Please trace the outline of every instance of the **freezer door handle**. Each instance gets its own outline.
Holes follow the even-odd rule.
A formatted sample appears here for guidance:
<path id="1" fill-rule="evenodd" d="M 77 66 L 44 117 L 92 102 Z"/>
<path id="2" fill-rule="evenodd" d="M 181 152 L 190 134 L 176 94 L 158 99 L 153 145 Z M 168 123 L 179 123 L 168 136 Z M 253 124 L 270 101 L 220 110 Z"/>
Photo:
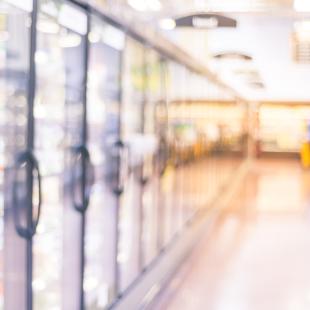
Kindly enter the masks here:
<path id="1" fill-rule="evenodd" d="M 73 151 L 73 159 L 71 181 L 71 195 L 73 203 L 74 209 L 79 212 L 84 213 L 87 209 L 89 204 L 91 188 L 93 183 L 93 176 L 90 177 L 90 173 L 92 169 L 89 152 L 86 146 L 82 145 L 74 148 Z"/>
<path id="2" fill-rule="evenodd" d="M 169 154 L 169 149 L 167 141 L 163 139 L 160 140 L 160 145 L 158 153 L 159 171 L 160 177 L 162 177 L 165 173 L 168 166 Z"/>
<path id="3" fill-rule="evenodd" d="M 28 150 L 19 154 L 16 159 L 15 163 L 14 174 L 13 197 L 13 215 L 16 232 L 22 237 L 26 239 L 31 239 L 35 235 L 40 218 L 42 201 L 42 195 L 41 176 L 38 162 L 32 152 Z M 34 198 L 34 179 L 37 179 L 37 189 L 38 187 L 36 206 L 33 202 Z M 25 179 L 21 180 L 20 179 L 18 174 L 21 169 L 25 169 Z M 24 195 L 20 198 L 22 190 L 21 186 L 24 186 Z"/>
<path id="4" fill-rule="evenodd" d="M 114 193 L 117 195 L 121 195 L 124 191 L 126 184 L 127 184 L 130 172 L 129 161 L 130 161 L 129 156 L 129 152 L 130 154 L 129 148 L 123 141 L 119 140 L 115 143 L 115 144 L 117 155 L 119 159 L 118 178 L 117 186 L 114 189 Z"/>
<path id="5" fill-rule="evenodd" d="M 151 177 L 149 176 L 142 176 L 140 182 L 142 186 L 144 186 L 148 185 L 151 179 Z"/>

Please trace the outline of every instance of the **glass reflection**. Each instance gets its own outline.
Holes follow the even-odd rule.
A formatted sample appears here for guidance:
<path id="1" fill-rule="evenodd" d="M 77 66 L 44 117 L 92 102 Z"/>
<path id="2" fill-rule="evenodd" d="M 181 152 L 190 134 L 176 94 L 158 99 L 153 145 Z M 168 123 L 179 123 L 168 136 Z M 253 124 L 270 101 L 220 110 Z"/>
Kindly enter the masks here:
<path id="1" fill-rule="evenodd" d="M 142 134 L 142 121 L 145 81 L 144 76 L 145 72 L 144 63 L 144 50 L 142 46 L 130 39 L 127 39 L 123 61 L 123 97 L 121 114 L 122 114 L 121 136 L 125 144 L 129 151 L 128 171 L 124 191 L 121 197 L 119 225 L 119 234 L 118 261 L 120 268 L 120 285 L 122 291 L 137 277 L 141 267 L 141 228 L 141 188 L 142 166 L 143 154 L 145 151 L 145 140 Z"/>
<path id="2" fill-rule="evenodd" d="M 117 281 L 118 268 L 116 263 L 117 255 L 117 232 L 118 210 L 118 197 L 115 190 L 118 182 L 118 164 L 119 160 L 116 146 L 119 134 L 120 73 L 121 57 L 121 46 L 106 41 L 107 31 L 117 33 L 117 31 L 93 17 L 90 51 L 88 81 L 88 147 L 91 154 L 94 172 L 94 180 L 89 207 L 87 212 L 86 235 L 86 266 L 84 284 L 84 288 L 86 295 L 86 303 L 87 309 L 103 309 L 116 298 L 118 292 Z M 121 39 L 121 33 L 118 34 Z"/>
<path id="3" fill-rule="evenodd" d="M 36 62 L 37 74 L 36 96 L 34 109 L 35 127 L 35 152 L 40 164 L 42 179 L 42 198 L 43 202 L 40 223 L 33 243 L 34 271 L 33 288 L 35 309 L 53 309 L 62 307 L 66 308 L 66 300 L 62 297 L 69 294 L 73 303 L 75 299 L 75 289 L 69 280 L 67 287 L 63 285 L 67 280 L 66 270 L 71 266 L 69 251 L 74 252 L 78 242 L 78 233 L 72 240 L 65 233 L 65 229 L 75 230 L 77 220 L 74 216 L 72 197 L 70 196 L 72 183 L 71 177 L 72 149 L 81 144 L 83 107 L 83 85 L 84 77 L 83 72 L 84 52 L 85 48 L 82 36 L 74 27 L 68 28 L 61 26 L 60 22 L 65 8 L 60 2 L 41 0 L 39 4 Z M 71 275 L 72 279 L 79 279 L 78 275 Z M 69 261 L 69 265 L 64 265 L 64 261 Z M 76 253 L 74 261 L 79 259 Z"/>
<path id="4" fill-rule="evenodd" d="M 15 158 L 17 154 L 27 148 L 27 95 L 29 60 L 29 42 L 30 38 L 29 25 L 29 12 L 18 6 L 11 5 L 5 1 L 0 1 L 0 309 L 20 306 L 26 297 L 23 291 L 25 284 L 25 278 L 23 273 L 26 267 L 17 258 L 24 259 L 23 250 L 26 244 L 17 234 L 12 220 L 13 216 L 13 199 L 12 194 Z M 21 169 L 16 177 L 15 187 L 18 197 L 25 197 L 25 170 Z M 13 288 L 15 293 L 20 293 L 20 301 L 15 302 L 12 291 L 7 292 L 4 301 L 4 281 L 7 288 Z M 16 275 L 16 279 L 9 278 L 8 275 L 15 270 L 22 271 Z M 24 215 L 24 206 L 20 206 L 20 213 Z M 4 259 L 6 262 L 6 269 L 3 270 Z M 4 211 L 6 220 L 5 225 L 3 221 Z"/>
<path id="5" fill-rule="evenodd" d="M 156 109 L 159 105 L 163 105 L 161 97 L 161 63 L 159 57 L 153 52 L 147 51 L 145 55 L 145 77 L 146 81 L 144 106 L 143 111 L 143 124 L 144 148 L 143 152 L 142 189 L 142 244 L 143 266 L 146 267 L 155 257 L 157 253 L 159 245 L 159 220 L 163 220 L 159 203 L 159 175 L 156 168 L 159 143 L 158 136 L 160 133 L 157 128 Z"/>

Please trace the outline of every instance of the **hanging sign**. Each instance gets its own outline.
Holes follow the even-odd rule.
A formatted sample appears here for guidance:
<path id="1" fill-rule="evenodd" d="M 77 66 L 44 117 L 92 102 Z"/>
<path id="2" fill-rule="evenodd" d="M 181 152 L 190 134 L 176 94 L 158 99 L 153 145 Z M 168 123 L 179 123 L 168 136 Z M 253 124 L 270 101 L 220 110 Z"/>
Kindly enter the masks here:
<path id="1" fill-rule="evenodd" d="M 213 55 L 213 58 L 220 59 L 238 59 L 247 61 L 251 61 L 254 59 L 250 56 L 242 53 L 236 52 L 225 52 L 221 53 Z"/>
<path id="2" fill-rule="evenodd" d="M 211 29 L 225 27 L 229 27 L 233 28 L 237 27 L 237 21 L 234 19 L 221 15 L 217 14 L 202 13 L 198 14 L 189 15 L 178 18 L 175 19 L 176 27 L 188 27 L 206 29 Z"/>

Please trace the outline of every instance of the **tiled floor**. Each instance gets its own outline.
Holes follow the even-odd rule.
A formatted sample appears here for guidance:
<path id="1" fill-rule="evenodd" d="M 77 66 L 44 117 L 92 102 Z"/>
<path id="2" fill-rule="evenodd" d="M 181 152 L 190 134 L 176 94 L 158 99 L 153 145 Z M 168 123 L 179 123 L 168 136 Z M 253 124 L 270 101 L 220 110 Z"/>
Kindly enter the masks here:
<path id="1" fill-rule="evenodd" d="M 213 230 L 206 235 L 157 302 L 153 309 L 160 310 L 310 310 L 310 172 L 303 171 L 300 167 L 298 161 L 291 160 L 263 159 L 254 164 L 244 184 L 215 226 Z"/>

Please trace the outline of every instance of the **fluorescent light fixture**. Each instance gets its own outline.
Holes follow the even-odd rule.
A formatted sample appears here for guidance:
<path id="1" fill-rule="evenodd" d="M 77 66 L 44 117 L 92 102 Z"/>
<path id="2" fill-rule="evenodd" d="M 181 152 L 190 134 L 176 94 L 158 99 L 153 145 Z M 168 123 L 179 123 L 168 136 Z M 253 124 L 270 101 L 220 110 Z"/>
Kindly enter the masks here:
<path id="1" fill-rule="evenodd" d="M 128 0 L 128 3 L 131 7 L 137 11 L 142 11 L 140 12 L 147 11 L 160 11 L 162 7 L 160 0 Z"/>
<path id="2" fill-rule="evenodd" d="M 176 23 L 174 19 L 170 18 L 164 18 L 166 19 L 161 19 L 159 22 L 160 29 L 161 28 L 165 30 L 172 30 L 176 27 Z"/>
<path id="3" fill-rule="evenodd" d="M 294 7 L 295 11 L 300 12 L 310 12 L 310 1 L 308 0 L 295 0 L 294 3 Z"/>

